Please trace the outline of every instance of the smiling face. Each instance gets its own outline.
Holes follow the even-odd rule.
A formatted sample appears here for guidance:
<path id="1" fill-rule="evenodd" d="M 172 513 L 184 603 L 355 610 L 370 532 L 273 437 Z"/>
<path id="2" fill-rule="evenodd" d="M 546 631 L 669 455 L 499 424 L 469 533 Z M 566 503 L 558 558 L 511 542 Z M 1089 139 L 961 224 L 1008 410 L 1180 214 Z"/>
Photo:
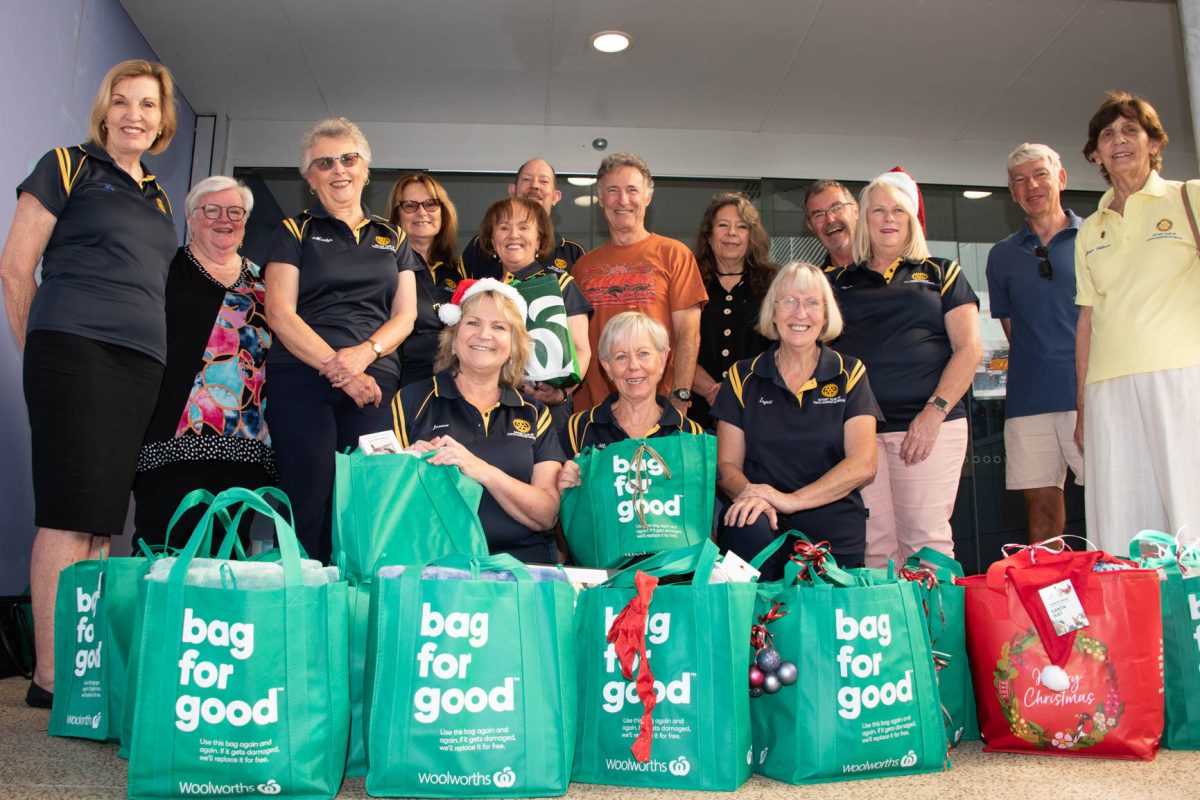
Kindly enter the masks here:
<path id="1" fill-rule="evenodd" d="M 775 300 L 774 309 L 774 321 L 782 346 L 794 349 L 806 349 L 815 346 L 825 329 L 826 315 L 824 301 L 820 294 L 805 292 L 795 287 L 781 290 Z"/>
<path id="2" fill-rule="evenodd" d="M 612 235 L 625 234 L 638 234 L 645 231 L 645 214 L 652 197 L 652 191 L 647 189 L 645 177 L 640 170 L 631 166 L 622 166 L 609 171 L 600 181 L 599 198 Z"/>
<path id="3" fill-rule="evenodd" d="M 476 374 L 499 376 L 501 370 L 510 357 L 512 345 L 512 334 L 511 323 L 499 312 L 495 299 L 487 292 L 476 298 L 471 298 L 465 305 L 454 338 L 453 349 L 462 370 Z"/>
<path id="4" fill-rule="evenodd" d="M 322 137 L 315 140 L 308 153 L 309 166 L 305 173 L 306 180 L 326 210 L 361 204 L 362 191 L 366 181 L 368 169 L 366 161 L 361 157 L 350 167 L 344 166 L 337 158 L 343 154 L 358 152 L 358 148 L 352 139 L 340 137 Z M 326 172 L 311 164 L 313 160 L 327 157 L 334 158 L 333 167 Z"/>
<path id="5" fill-rule="evenodd" d="M 561 191 L 557 190 L 555 175 L 549 163 L 541 159 L 533 159 L 522 166 L 515 183 L 509 185 L 509 195 L 525 197 L 541 204 L 549 215 L 561 196 Z"/>
<path id="6" fill-rule="evenodd" d="M 713 218 L 713 228 L 709 243 L 716 258 L 727 265 L 734 267 L 739 267 L 744 264 L 749 245 L 750 233 L 750 226 L 739 214 L 736 205 L 731 204 L 720 207 Z"/>
<path id="7" fill-rule="evenodd" d="M 425 250 L 442 228 L 442 209 L 438 207 L 431 211 L 419 205 L 414 211 L 409 212 L 400 207 L 399 216 L 399 226 L 412 241 L 413 247 L 424 246 Z M 424 184 L 417 180 L 404 186 L 399 199 L 400 203 L 411 201 L 421 203 L 434 198 Z"/>
<path id="8" fill-rule="evenodd" d="M 1014 200 L 1019 204 L 1028 218 L 1035 218 L 1058 212 L 1061 207 L 1060 194 L 1066 183 L 1066 171 L 1060 167 L 1056 172 L 1045 158 L 1013 166 L 1009 173 L 1009 188 Z"/>
<path id="9" fill-rule="evenodd" d="M 900 253 L 908 246 L 911 233 L 912 219 L 892 188 L 885 186 L 878 186 L 871 192 L 866 209 L 869 239 L 874 253 Z"/>
<path id="10" fill-rule="evenodd" d="M 529 265 L 535 261 L 541 241 L 537 222 L 530 216 L 519 217 L 519 209 L 513 209 L 509 211 L 516 211 L 518 216 L 509 215 L 498 220 L 493 228 L 492 245 L 502 264 L 508 271 L 515 271 Z"/>
<path id="11" fill-rule="evenodd" d="M 245 217 L 237 221 L 230 220 L 226 208 L 231 207 L 244 207 L 244 201 L 239 191 L 234 188 L 230 188 L 204 195 L 189 220 L 189 227 L 192 233 L 193 241 L 199 244 L 202 249 L 209 253 L 235 249 L 241 246 L 245 231 Z M 217 219 L 209 219 L 204 212 L 204 206 L 217 206 L 222 209 Z"/>
<path id="12" fill-rule="evenodd" d="M 609 358 L 600 362 L 621 397 L 632 401 L 647 399 L 655 394 L 664 372 L 666 363 L 665 355 L 656 349 L 649 336 L 641 335 L 613 343 Z"/>
<path id="13" fill-rule="evenodd" d="M 162 112 L 160 87 L 157 80 L 149 76 L 137 76 L 118 81 L 113 88 L 104 122 L 106 132 L 105 147 L 108 152 L 116 156 L 127 156 L 139 158 L 152 146 L 162 127 Z"/>
<path id="14" fill-rule="evenodd" d="M 1124 116 L 1118 116 L 1112 123 L 1100 130 L 1097 140 L 1095 156 L 1107 171 L 1110 178 L 1122 178 L 1126 180 L 1144 181 L 1151 168 L 1151 156 L 1157 153 L 1162 145 L 1152 140 L 1144 128 L 1136 121 Z"/>
<path id="15" fill-rule="evenodd" d="M 832 187 L 808 198 L 805 210 L 808 226 L 824 247 L 831 253 L 841 253 L 851 249 L 859 215 L 858 206 L 849 195 L 840 188 Z"/>

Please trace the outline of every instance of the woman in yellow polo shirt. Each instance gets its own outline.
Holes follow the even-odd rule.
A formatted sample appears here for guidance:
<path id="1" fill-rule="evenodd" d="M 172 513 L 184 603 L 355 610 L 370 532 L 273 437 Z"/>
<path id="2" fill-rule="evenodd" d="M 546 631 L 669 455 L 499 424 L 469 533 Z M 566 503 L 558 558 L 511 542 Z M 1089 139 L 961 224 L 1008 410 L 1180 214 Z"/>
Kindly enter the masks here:
<path id="1" fill-rule="evenodd" d="M 1143 98 L 1123 92 L 1111 92 L 1090 120 L 1084 153 L 1113 187 L 1101 198 L 1098 210 L 1081 225 L 1076 242 L 1077 303 L 1080 307 L 1076 340 L 1078 411 L 1076 441 L 1083 450 L 1088 483 L 1085 495 L 1088 537 L 1108 551 L 1123 552 L 1134 533 L 1147 528 L 1173 532 L 1187 526 L 1192 532 L 1200 528 L 1200 494 L 1194 490 L 1200 473 L 1194 455 L 1200 448 L 1200 267 L 1194 223 L 1185 203 L 1185 196 L 1195 210 L 1200 204 L 1200 182 L 1166 181 L 1158 175 L 1168 137 L 1154 108 Z"/>

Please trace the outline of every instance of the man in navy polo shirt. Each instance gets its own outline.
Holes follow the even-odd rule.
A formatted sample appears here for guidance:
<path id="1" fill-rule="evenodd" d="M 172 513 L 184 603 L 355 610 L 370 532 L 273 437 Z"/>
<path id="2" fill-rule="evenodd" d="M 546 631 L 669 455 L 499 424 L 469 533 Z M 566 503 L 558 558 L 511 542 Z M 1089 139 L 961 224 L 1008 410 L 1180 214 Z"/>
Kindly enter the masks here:
<path id="1" fill-rule="evenodd" d="M 995 245 L 990 251 L 986 270 L 992 316 L 1000 320 L 1010 344 L 1005 433 L 1007 489 L 1024 491 L 1028 513 L 1031 543 L 1061 534 L 1066 521 L 1062 487 L 1069 466 L 1081 486 L 1083 458 L 1073 438 L 1076 421 L 1075 340 L 1076 323 L 1074 246 L 1081 218 L 1061 206 L 1061 191 L 1066 187 L 1067 175 L 1058 154 L 1046 145 L 1024 143 L 1007 158 L 1010 194 L 1026 214 L 1026 222 L 1018 231 Z"/>
<path id="2" fill-rule="evenodd" d="M 562 192 L 556 187 L 556 174 L 552 166 L 544 159 L 533 158 L 521 166 L 514 182 L 508 185 L 508 196 L 520 196 L 539 202 L 545 209 L 548 217 L 552 217 L 552 210 L 562 197 Z M 489 277 L 503 281 L 504 271 L 498 257 L 488 255 L 480 245 L 479 237 L 475 235 L 463 251 L 462 262 L 467 278 Z M 551 265 L 566 271 L 585 253 L 582 246 L 556 233 L 556 249 L 544 260 L 547 266 Z"/>
<path id="3" fill-rule="evenodd" d="M 820 266 L 828 275 L 853 263 L 852 250 L 858 219 L 858 206 L 851 192 L 839 180 L 821 179 L 813 183 L 806 191 L 804 199 L 805 216 L 808 227 L 826 250 L 826 257 Z"/>

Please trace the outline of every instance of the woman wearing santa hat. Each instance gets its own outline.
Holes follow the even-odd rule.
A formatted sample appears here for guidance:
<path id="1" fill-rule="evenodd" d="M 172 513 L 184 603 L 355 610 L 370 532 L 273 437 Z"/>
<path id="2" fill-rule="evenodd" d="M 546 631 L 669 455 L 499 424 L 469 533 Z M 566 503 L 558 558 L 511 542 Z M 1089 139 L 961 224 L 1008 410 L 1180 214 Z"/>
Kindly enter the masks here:
<path id="1" fill-rule="evenodd" d="M 555 563 L 557 559 L 552 529 L 559 513 L 558 474 L 565 459 L 547 407 L 540 401 L 524 397 L 519 390 L 532 343 L 525 327 L 526 304 L 515 288 L 490 278 L 461 281 L 451 301 L 437 311 L 447 327 L 440 334 L 434 377 L 402 388 L 391 404 L 395 433 L 403 445 L 421 452 L 437 451 L 428 463 L 454 465 L 485 488 L 479 512 L 491 553 L 506 552 L 525 562 Z"/>
<path id="2" fill-rule="evenodd" d="M 922 204 L 917 183 L 901 169 L 879 176 L 862 191 L 859 204 L 863 217 L 854 236 L 854 264 L 833 274 L 833 285 L 846 322 L 842 336 L 833 344 L 838 351 L 863 360 L 872 376 L 872 387 L 885 418 L 877 432 L 877 468 L 875 480 L 861 491 L 868 510 L 866 564 L 885 568 L 889 558 L 901 560 L 926 545 L 953 556 L 953 542 L 950 524 L 969 433 L 963 400 L 981 356 L 977 298 L 956 261 L 931 257 L 923 229 Z"/>

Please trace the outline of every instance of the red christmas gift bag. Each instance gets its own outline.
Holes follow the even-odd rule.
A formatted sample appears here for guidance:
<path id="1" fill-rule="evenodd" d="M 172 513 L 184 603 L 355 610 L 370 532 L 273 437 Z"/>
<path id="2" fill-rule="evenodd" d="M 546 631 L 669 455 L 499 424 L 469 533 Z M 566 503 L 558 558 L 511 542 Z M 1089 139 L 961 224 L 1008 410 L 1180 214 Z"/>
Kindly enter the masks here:
<path id="1" fill-rule="evenodd" d="M 1059 540 L 1021 549 L 991 566 L 985 575 L 965 577 L 968 650 L 981 730 L 988 751 L 1151 760 L 1158 749 L 1164 714 L 1162 628 L 1157 574 L 1100 551 L 1071 551 Z"/>

